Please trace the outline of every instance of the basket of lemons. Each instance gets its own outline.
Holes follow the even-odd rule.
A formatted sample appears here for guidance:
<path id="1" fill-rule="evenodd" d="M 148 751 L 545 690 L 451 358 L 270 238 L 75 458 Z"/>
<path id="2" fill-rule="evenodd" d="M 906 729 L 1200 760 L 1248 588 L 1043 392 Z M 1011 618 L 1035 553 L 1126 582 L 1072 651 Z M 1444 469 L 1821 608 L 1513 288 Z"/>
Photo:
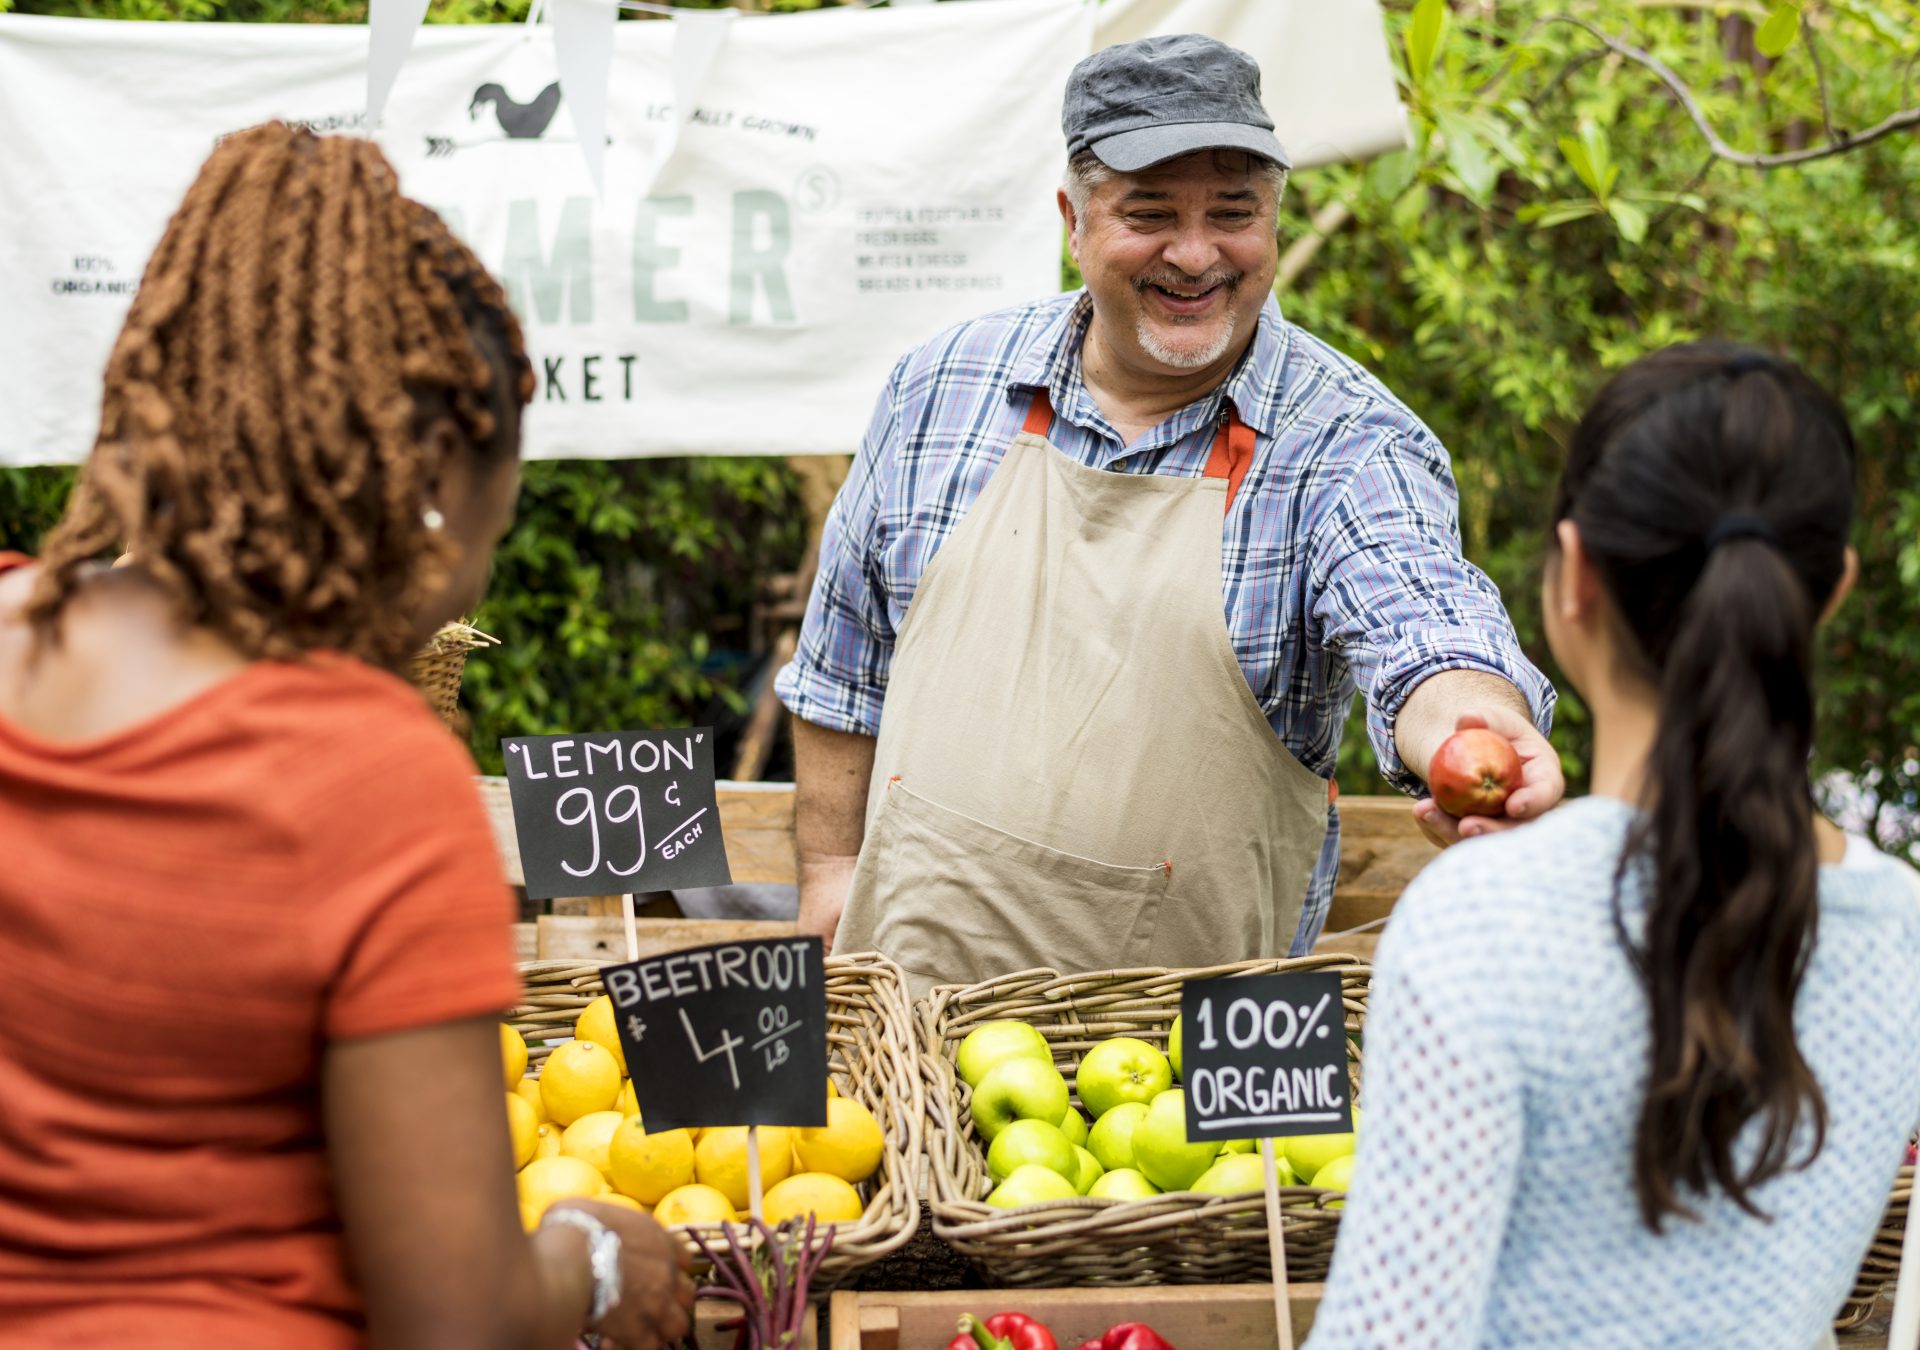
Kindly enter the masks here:
<path id="1" fill-rule="evenodd" d="M 647 1131 L 597 966 L 552 961 L 522 964 L 525 999 L 501 1028 L 508 1111 L 523 1219 L 531 1229 L 552 1202 L 583 1196 L 647 1211 L 666 1226 L 699 1231 L 711 1242 L 723 1242 L 721 1226 L 746 1217 L 749 1187 L 746 1127 Z M 869 954 L 826 959 L 829 1075 L 827 1124 L 816 1128 L 761 1127 L 759 1148 L 764 1217 L 770 1225 L 813 1214 L 823 1235 L 831 1225 L 831 1246 L 811 1285 L 815 1296 L 904 1245 L 920 1223 L 914 1168 L 920 1153 L 924 1101 L 903 977 L 891 961 Z"/>

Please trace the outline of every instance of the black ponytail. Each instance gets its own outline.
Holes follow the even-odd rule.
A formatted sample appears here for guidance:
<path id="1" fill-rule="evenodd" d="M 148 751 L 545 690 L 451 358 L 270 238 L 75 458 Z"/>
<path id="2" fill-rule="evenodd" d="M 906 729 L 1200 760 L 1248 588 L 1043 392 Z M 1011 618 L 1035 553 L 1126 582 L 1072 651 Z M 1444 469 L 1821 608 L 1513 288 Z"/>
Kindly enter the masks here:
<path id="1" fill-rule="evenodd" d="M 1624 370 L 1601 393 L 1576 432 L 1556 517 L 1572 520 L 1659 696 L 1658 732 L 1647 776 L 1643 814 L 1620 868 L 1647 866 L 1651 883 L 1644 930 L 1634 941 L 1616 903 L 1616 923 L 1648 995 L 1653 1056 L 1634 1144 L 1634 1182 L 1643 1220 L 1657 1232 L 1667 1216 L 1692 1214 L 1684 1196 L 1716 1188 L 1754 1214 L 1753 1188 L 1818 1154 L 1826 1132 L 1825 1099 L 1796 1042 L 1792 1014 L 1818 929 L 1817 854 L 1808 766 L 1814 732 L 1813 628 L 1842 577 L 1853 506 L 1853 442 L 1840 406 L 1797 368 L 1743 347 L 1703 343 L 1669 349 Z M 1742 1133 L 1757 1120 L 1755 1147 L 1735 1153 Z"/>

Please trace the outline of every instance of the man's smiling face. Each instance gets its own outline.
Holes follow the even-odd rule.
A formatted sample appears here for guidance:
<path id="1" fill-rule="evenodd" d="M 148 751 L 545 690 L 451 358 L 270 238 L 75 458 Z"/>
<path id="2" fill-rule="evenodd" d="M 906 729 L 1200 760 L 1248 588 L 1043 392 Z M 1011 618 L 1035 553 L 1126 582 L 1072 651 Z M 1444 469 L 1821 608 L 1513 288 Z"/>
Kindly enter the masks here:
<path id="1" fill-rule="evenodd" d="M 1134 173 L 1116 173 L 1095 187 L 1072 222 L 1070 249 L 1086 281 L 1103 337 L 1126 364 L 1161 373 L 1198 370 L 1244 348 L 1273 283 L 1278 256 L 1275 189 L 1262 161 L 1241 151 L 1206 150 Z"/>

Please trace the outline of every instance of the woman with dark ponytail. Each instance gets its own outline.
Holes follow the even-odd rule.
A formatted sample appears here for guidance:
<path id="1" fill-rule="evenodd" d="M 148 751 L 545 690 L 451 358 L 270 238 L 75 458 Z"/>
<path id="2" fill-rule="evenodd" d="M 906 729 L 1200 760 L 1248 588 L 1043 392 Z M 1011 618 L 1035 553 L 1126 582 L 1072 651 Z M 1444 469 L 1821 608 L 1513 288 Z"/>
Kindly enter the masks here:
<path id="1" fill-rule="evenodd" d="M 1547 640 L 1594 718 L 1593 795 L 1524 829 L 1451 849 L 1409 888 L 1379 949 L 1368 1038 L 1366 1130 L 1313 1350 L 1341 1347 L 1723 1347 L 1810 1350 L 1821 1344 L 1880 1217 L 1920 1105 L 1920 877 L 1817 816 L 1811 790 L 1814 629 L 1853 583 L 1853 440 L 1837 401 L 1793 365 L 1744 347 L 1700 342 L 1640 360 L 1609 383 L 1579 424 L 1561 482 L 1543 592 Z"/>

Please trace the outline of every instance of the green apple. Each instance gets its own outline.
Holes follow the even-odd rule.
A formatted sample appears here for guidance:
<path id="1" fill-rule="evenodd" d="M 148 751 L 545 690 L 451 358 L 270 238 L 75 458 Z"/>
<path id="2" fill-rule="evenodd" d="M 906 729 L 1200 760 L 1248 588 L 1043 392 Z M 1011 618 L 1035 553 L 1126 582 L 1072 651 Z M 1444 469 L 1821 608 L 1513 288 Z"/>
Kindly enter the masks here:
<path id="1" fill-rule="evenodd" d="M 1145 1041 L 1128 1036 L 1105 1041 L 1095 1047 L 1083 1058 L 1076 1071 L 1075 1084 L 1082 1102 L 1097 1119 L 1124 1102 L 1150 1102 L 1155 1095 L 1170 1088 L 1172 1074 L 1166 1057 Z"/>
<path id="2" fill-rule="evenodd" d="M 1088 1150 L 1081 1146 L 1074 1146 L 1077 1170 L 1074 1179 L 1078 1193 L 1083 1195 L 1087 1194 L 1092 1185 L 1103 1175 L 1105 1170 Z"/>
<path id="3" fill-rule="evenodd" d="M 1317 1188 L 1345 1192 L 1350 1189 L 1355 1157 L 1350 1154 L 1332 1160 L 1313 1176 L 1311 1185 Z M 1328 1201 L 1325 1208 L 1344 1208 L 1344 1201 Z"/>
<path id="4" fill-rule="evenodd" d="M 1148 1199 L 1163 1193 L 1136 1169 L 1123 1168 L 1106 1171 L 1093 1184 L 1087 1193 L 1090 1197 L 1119 1200 L 1137 1200 Z"/>
<path id="5" fill-rule="evenodd" d="M 1337 1134 L 1299 1135 L 1276 1141 L 1276 1146 L 1284 1144 L 1286 1156 L 1298 1177 L 1311 1177 L 1335 1159 L 1352 1155 L 1355 1150 L 1358 1130 L 1361 1124 L 1361 1112 L 1356 1106 L 1352 1111 L 1353 1132 Z"/>
<path id="6" fill-rule="evenodd" d="M 1223 1155 L 1232 1154 L 1258 1154 L 1258 1141 L 1251 1139 L 1228 1140 L 1223 1146 L 1222 1151 Z M 1283 1162 L 1285 1154 L 1276 1146 L 1276 1153 Z"/>
<path id="7" fill-rule="evenodd" d="M 1132 1137 L 1133 1152 L 1138 1168 L 1156 1185 L 1167 1191 L 1186 1191 L 1212 1163 L 1220 1152 L 1219 1142 L 1187 1143 L 1184 1092 L 1176 1090 L 1163 1093 L 1153 1101 L 1145 1118 L 1135 1127 Z"/>
<path id="8" fill-rule="evenodd" d="M 1181 1037 L 1182 1017 L 1177 1014 L 1170 1029 L 1168 1054 L 1173 1075 L 1177 1078 L 1183 1078 L 1182 1067 L 1182 1041 Z"/>
<path id="9" fill-rule="evenodd" d="M 982 1137 L 991 1142 L 1012 1120 L 1030 1119 L 1049 1124 L 1061 1120 L 1070 1104 L 1066 1081 L 1051 1062 L 1028 1057 L 1014 1057 L 990 1068 L 971 1093 L 972 1118 Z"/>
<path id="10" fill-rule="evenodd" d="M 1087 1146 L 1101 1164 L 1110 1171 L 1134 1168 L 1135 1164 L 1132 1137 L 1139 1123 L 1147 1117 L 1149 1107 L 1133 1101 L 1115 1107 L 1096 1121 L 1091 1128 Z"/>
<path id="11" fill-rule="evenodd" d="M 1052 1065 L 1052 1051 L 1044 1037 L 1029 1024 L 1010 1020 L 989 1022 L 976 1028 L 963 1039 L 957 1052 L 956 1065 L 960 1077 L 971 1087 L 977 1087 L 987 1072 L 1001 1062 L 1018 1057 L 1038 1058 Z"/>
<path id="12" fill-rule="evenodd" d="M 1074 1147 L 1055 1126 L 1038 1119 L 1019 1119 L 1010 1122 L 993 1140 L 987 1156 L 989 1174 L 997 1181 L 1003 1181 L 1021 1166 L 1035 1165 L 1047 1167 L 1072 1180 L 1079 1173 Z"/>
<path id="13" fill-rule="evenodd" d="M 1189 1186 L 1192 1191 L 1212 1194 L 1235 1195 L 1265 1190 L 1264 1166 L 1260 1157 L 1242 1154 L 1222 1154 Z M 1287 1179 L 1282 1179 L 1279 1184 L 1287 1184 Z"/>
<path id="14" fill-rule="evenodd" d="M 1060 1129 L 1072 1144 L 1083 1146 L 1088 1142 L 1089 1126 L 1086 1119 L 1077 1108 L 1069 1106 L 1065 1115 L 1058 1123 Z"/>
<path id="15" fill-rule="evenodd" d="M 1018 1168 L 986 1197 L 985 1203 L 994 1207 L 1011 1208 L 1076 1198 L 1078 1194 L 1071 1181 L 1051 1169 L 1034 1164 Z"/>

